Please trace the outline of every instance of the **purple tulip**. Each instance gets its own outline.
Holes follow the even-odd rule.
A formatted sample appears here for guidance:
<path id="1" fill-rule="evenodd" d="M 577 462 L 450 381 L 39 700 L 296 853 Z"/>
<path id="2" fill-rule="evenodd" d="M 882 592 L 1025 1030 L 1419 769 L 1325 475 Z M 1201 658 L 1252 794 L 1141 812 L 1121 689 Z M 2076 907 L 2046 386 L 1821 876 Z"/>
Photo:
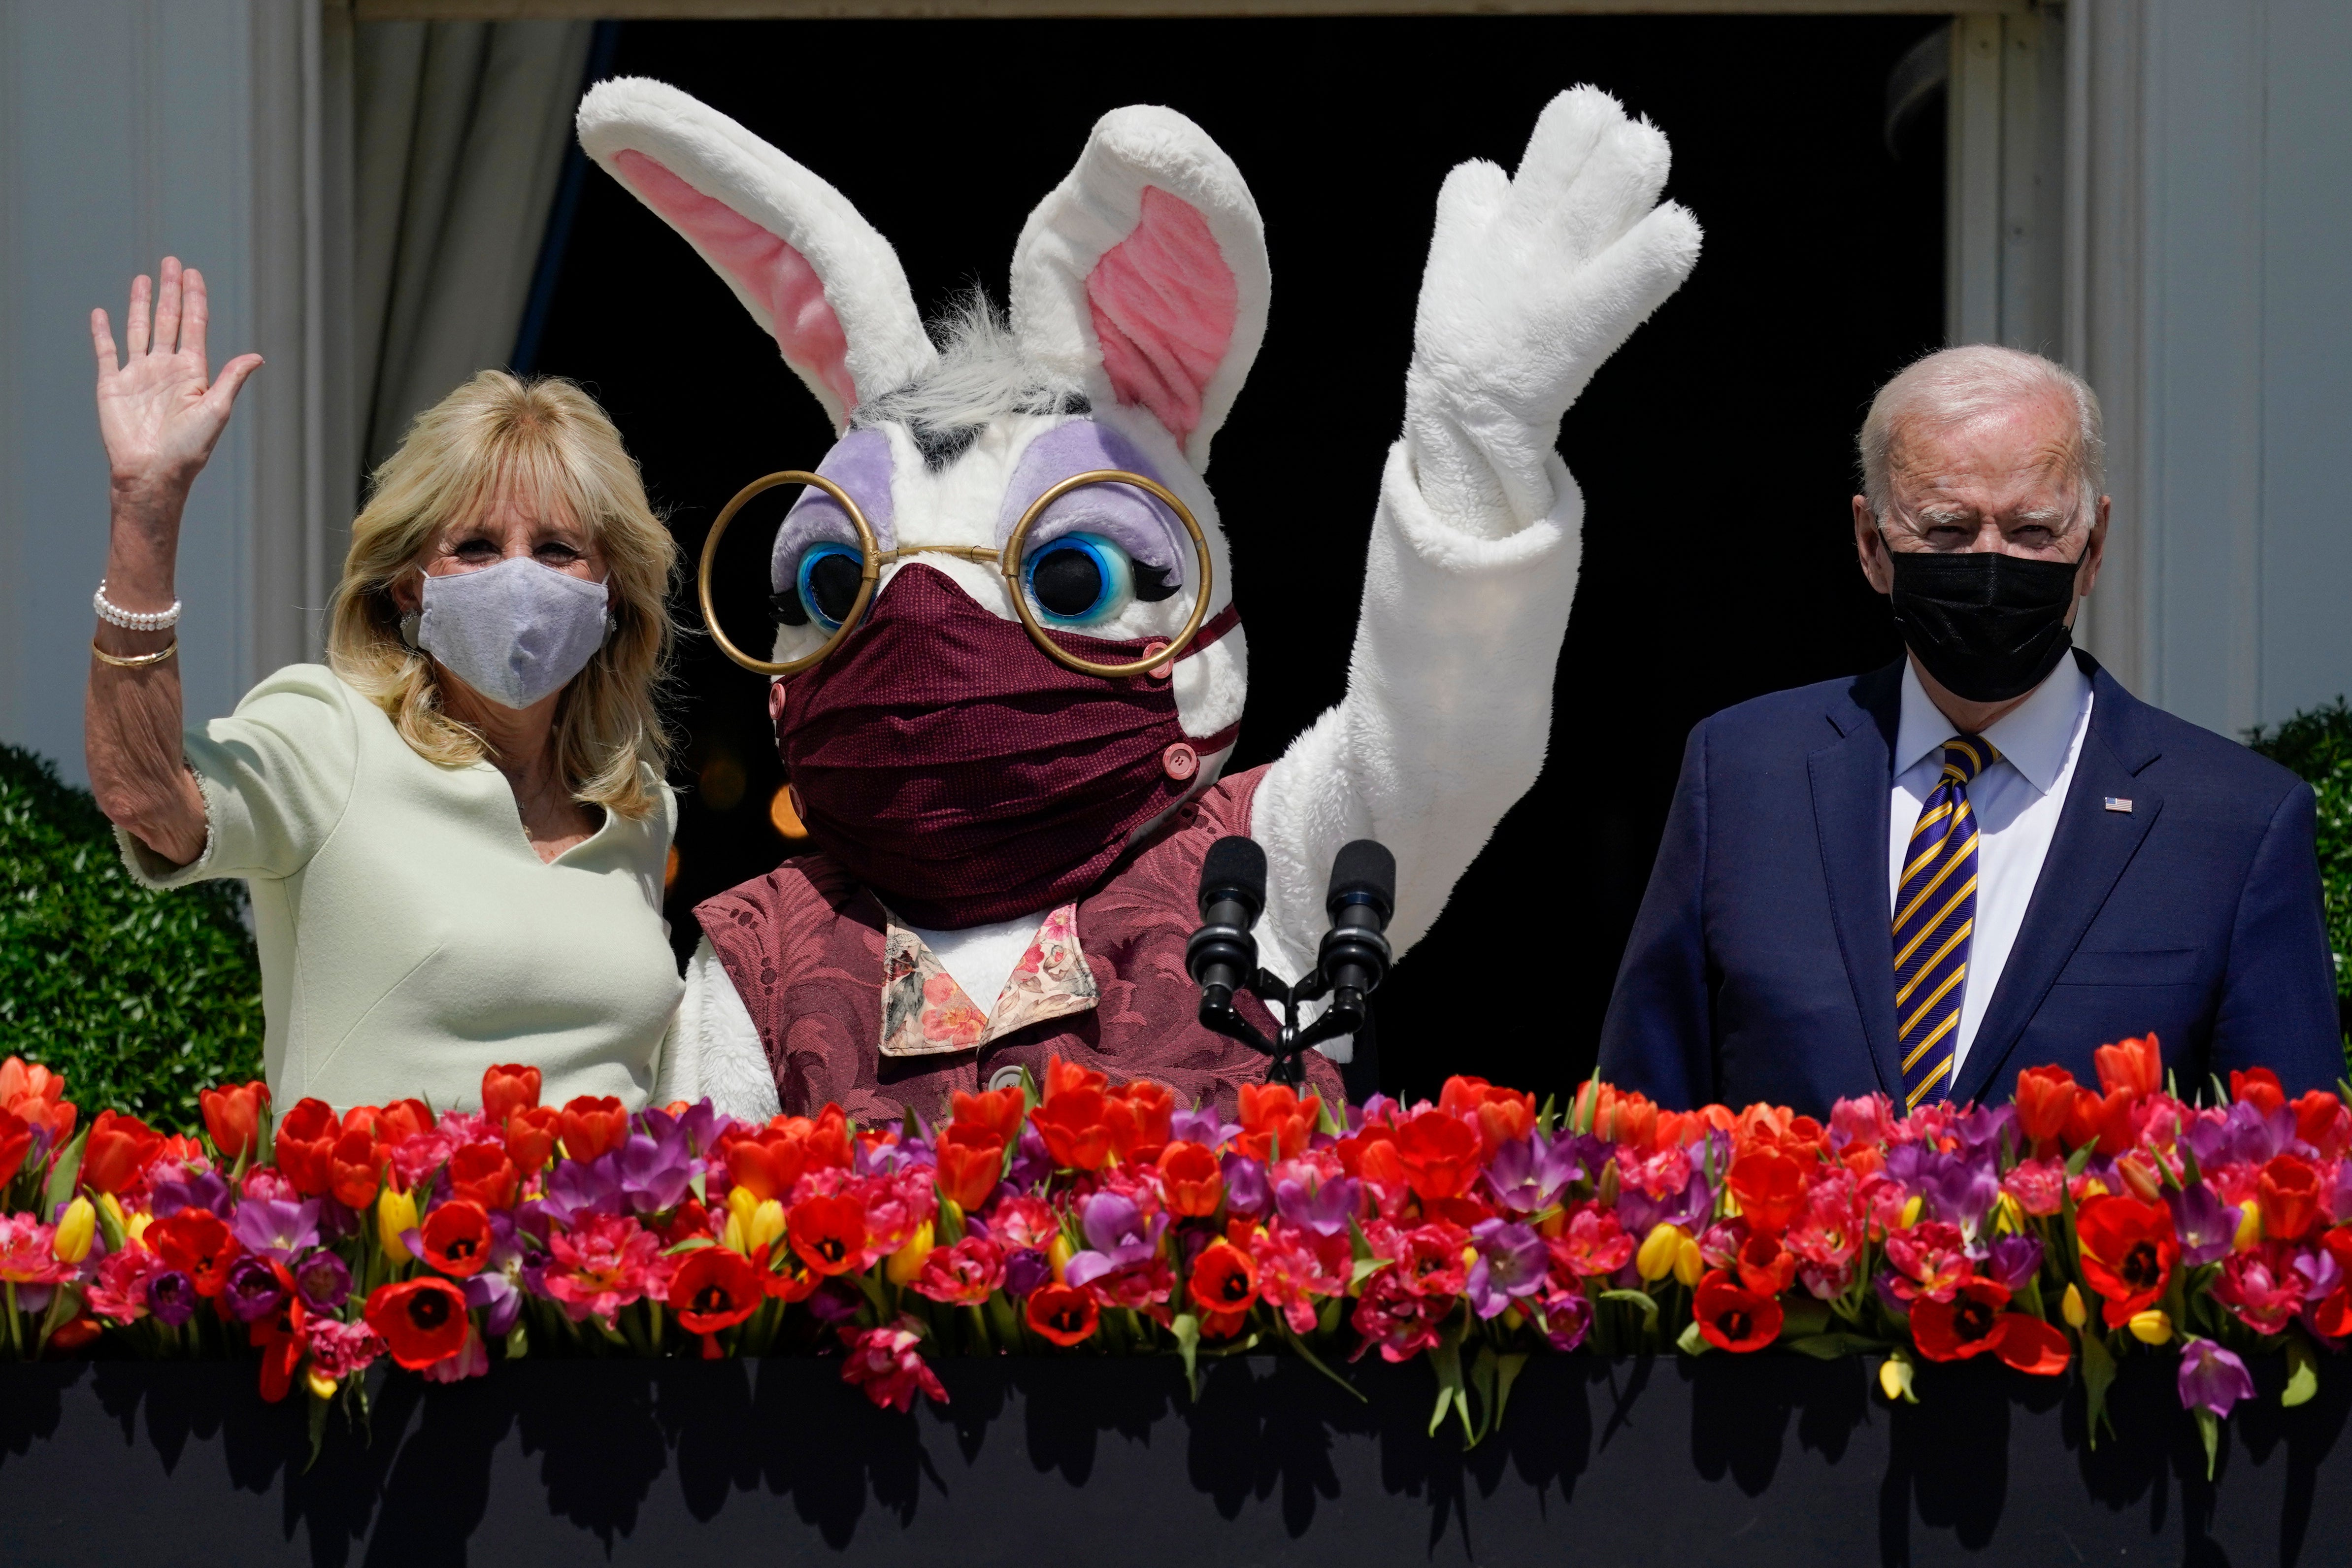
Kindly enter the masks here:
<path id="1" fill-rule="evenodd" d="M 159 1220 L 189 1207 L 206 1209 L 225 1219 L 231 1217 L 231 1193 L 227 1183 L 216 1173 L 208 1170 L 194 1172 L 179 1165 L 177 1175 L 158 1180 L 152 1173 L 150 1179 L 150 1213 Z"/>
<path id="2" fill-rule="evenodd" d="M 2304 1281 L 2304 1314 L 2308 1327 L 2311 1312 L 2343 1284 L 2344 1275 L 2333 1254 L 2324 1250 L 2314 1253 L 2300 1253 L 2292 1266 Z"/>
<path id="3" fill-rule="evenodd" d="M 236 1260 L 228 1269 L 223 1292 L 223 1302 L 239 1321 L 249 1323 L 273 1313 L 285 1302 L 285 1294 L 272 1268 L 259 1257 L 248 1255 Z"/>
<path id="4" fill-rule="evenodd" d="M 314 1200 L 297 1203 L 279 1200 L 257 1200 L 249 1197 L 238 1205 L 232 1228 L 237 1239 L 253 1254 L 289 1263 L 302 1251 L 318 1244 L 319 1203 Z"/>
<path id="5" fill-rule="evenodd" d="M 1055 1173 L 1055 1163 L 1034 1123 L 1024 1122 L 1015 1147 L 1014 1156 L 1008 1169 L 1006 1179 L 1019 1191 L 1033 1191 L 1047 1181 Z"/>
<path id="6" fill-rule="evenodd" d="M 148 1305 L 152 1315 L 166 1327 L 176 1328 L 185 1323 L 194 1313 L 198 1300 L 192 1279 L 182 1270 L 166 1270 L 152 1276 L 148 1282 Z"/>
<path id="7" fill-rule="evenodd" d="M 1175 1112 L 1171 1120 L 1171 1140 L 1199 1142 L 1214 1151 L 1222 1148 L 1226 1142 L 1240 1132 L 1238 1124 L 1224 1122 L 1213 1103 L 1198 1109 Z"/>
<path id="8" fill-rule="evenodd" d="M 469 1308 L 488 1309 L 483 1322 L 483 1332 L 489 1337 L 501 1337 L 512 1329 L 520 1311 L 521 1297 L 513 1281 L 501 1270 L 485 1269 L 462 1280 L 461 1286 Z"/>
<path id="9" fill-rule="evenodd" d="M 2024 1236 L 2000 1237 L 1990 1244 L 1982 1271 L 1986 1276 L 2013 1293 L 2021 1289 L 2039 1274 L 2043 1259 L 2043 1245 L 2037 1237 Z"/>
<path id="10" fill-rule="evenodd" d="M 1546 1141 L 1539 1133 L 1499 1144 L 1487 1164 L 1485 1177 L 1499 1205 L 1515 1213 L 1530 1214 L 1547 1207 L 1561 1189 L 1582 1174 L 1574 1152 L 1565 1142 Z"/>
<path id="11" fill-rule="evenodd" d="M 1530 1295 L 1542 1288 L 1549 1276 L 1549 1254 L 1540 1237 L 1525 1224 L 1488 1218 L 1474 1227 L 1471 1235 L 1479 1255 L 1471 1266 L 1465 1279 L 1465 1296 L 1480 1319 L 1491 1319 L 1505 1310 L 1513 1298 Z"/>
<path id="12" fill-rule="evenodd" d="M 1269 1205 L 1270 1195 L 1265 1167 L 1258 1162 L 1237 1152 L 1229 1152 L 1223 1157 L 1221 1163 L 1227 1209 L 1232 1215 L 1254 1219 L 1263 1215 Z"/>
<path id="13" fill-rule="evenodd" d="M 601 1157 L 597 1163 L 613 1162 L 622 1194 L 638 1215 L 664 1212 L 677 1207 L 688 1193 L 696 1165 L 682 1126 L 672 1125 L 661 1139 L 641 1133 L 632 1134 L 619 1149 Z"/>
<path id="14" fill-rule="evenodd" d="M 619 1177 L 609 1154 L 587 1163 L 567 1160 L 558 1163 L 549 1178 L 544 1194 L 536 1206 L 545 1216 L 568 1228 L 585 1214 L 620 1214 L 623 1196 Z"/>
<path id="15" fill-rule="evenodd" d="M 2226 1417 L 2236 1403 L 2255 1394 L 2253 1383 L 2243 1363 L 2236 1354 L 2207 1339 L 2192 1336 L 2186 1338 L 2178 1379 L 2178 1393 L 2184 1409 L 2204 1409 L 2217 1417 Z"/>
<path id="16" fill-rule="evenodd" d="M 1286 1179 L 1276 1185 L 1275 1196 L 1279 1215 L 1292 1225 L 1326 1237 L 1344 1235 L 1359 1206 L 1360 1184 L 1353 1178 L 1336 1177 L 1313 1189 L 1297 1179 Z"/>
<path id="17" fill-rule="evenodd" d="M 2171 1213 L 2184 1266 L 2195 1266 L 2214 1263 L 2231 1255 L 2241 1215 L 2237 1209 L 2225 1204 L 2201 1181 L 2163 1194 Z"/>
<path id="18" fill-rule="evenodd" d="M 2203 1169 L 2228 1163 L 2263 1164 L 2297 1142 L 2293 1110 L 2284 1105 L 2265 1119 L 2252 1103 L 2242 1101 L 2231 1104 L 2221 1116 L 2201 1115 L 2183 1130 L 2183 1138 Z"/>
<path id="19" fill-rule="evenodd" d="M 1004 1288 L 1008 1297 L 1023 1300 L 1051 1278 L 1050 1261 L 1044 1252 L 1032 1248 L 1023 1248 L 1011 1253 L 1006 1259 L 1006 1277 Z"/>
<path id="20" fill-rule="evenodd" d="M 331 1312 L 341 1308 L 350 1296 L 351 1272 L 342 1259 L 331 1251 L 320 1250 L 311 1252 L 292 1270 L 296 1287 L 307 1308 L 315 1312 Z"/>
<path id="21" fill-rule="evenodd" d="M 1065 1268 L 1065 1281 L 1073 1286 L 1083 1285 L 1113 1271 L 1148 1261 L 1153 1255 L 1169 1221 L 1164 1214 L 1153 1215 L 1147 1224 L 1135 1202 L 1114 1193 L 1097 1193 L 1086 1199 L 1081 1208 L 1080 1225 L 1090 1248 L 1072 1256 Z"/>
<path id="22" fill-rule="evenodd" d="M 1582 1343 L 1589 1332 L 1592 1319 L 1592 1310 L 1589 1299 L 1580 1290 L 1548 1291 L 1541 1302 L 1546 1336 L 1554 1350 L 1570 1352 Z"/>

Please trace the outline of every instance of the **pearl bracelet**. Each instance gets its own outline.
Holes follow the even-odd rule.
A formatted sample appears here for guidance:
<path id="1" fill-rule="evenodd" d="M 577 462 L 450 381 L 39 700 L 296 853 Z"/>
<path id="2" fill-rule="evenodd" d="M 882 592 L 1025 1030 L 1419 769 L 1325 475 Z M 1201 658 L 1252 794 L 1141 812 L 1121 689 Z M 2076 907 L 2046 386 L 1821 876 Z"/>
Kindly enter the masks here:
<path id="1" fill-rule="evenodd" d="M 100 619 L 122 628 L 136 631 L 157 631 L 170 628 L 176 624 L 182 610 L 182 603 L 175 599 L 167 611 L 146 613 L 128 611 L 114 605 L 105 597 L 105 583 L 102 579 L 93 596 L 93 606 Z"/>

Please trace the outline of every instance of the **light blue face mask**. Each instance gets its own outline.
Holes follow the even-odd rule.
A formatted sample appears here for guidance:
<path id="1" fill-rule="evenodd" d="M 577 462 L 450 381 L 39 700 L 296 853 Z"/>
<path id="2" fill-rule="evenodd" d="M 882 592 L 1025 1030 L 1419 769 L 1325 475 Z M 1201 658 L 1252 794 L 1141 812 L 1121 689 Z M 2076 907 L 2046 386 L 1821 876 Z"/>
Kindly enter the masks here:
<path id="1" fill-rule="evenodd" d="M 606 584 L 568 575 L 524 557 L 512 557 L 484 570 L 424 578 L 422 611 L 412 639 L 481 696 L 513 710 L 528 709 L 562 688 L 583 668 L 609 631 Z"/>

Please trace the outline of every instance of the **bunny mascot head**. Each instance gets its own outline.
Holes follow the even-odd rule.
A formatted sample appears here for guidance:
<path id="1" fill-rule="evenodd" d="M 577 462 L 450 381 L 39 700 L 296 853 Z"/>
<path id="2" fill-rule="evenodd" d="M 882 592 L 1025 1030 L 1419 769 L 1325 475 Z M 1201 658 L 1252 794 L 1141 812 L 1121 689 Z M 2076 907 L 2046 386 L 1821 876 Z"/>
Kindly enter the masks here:
<path id="1" fill-rule="evenodd" d="M 1070 174 L 1033 211 L 1013 253 L 1008 324 L 980 304 L 927 333 L 894 252 L 835 190 L 731 121 L 661 83 L 622 79 L 594 88 L 578 113 L 583 147 L 716 268 L 833 419 L 838 437 L 777 533 L 771 573 L 777 626 L 771 709 L 793 792 L 818 849 L 699 907 L 705 936 L 656 1096 L 711 1094 L 738 1113 L 840 1101 L 856 1115 L 942 1110 L 951 1091 L 999 1084 L 1051 1057 L 1227 1103 L 1265 1059 L 1198 1026 L 1182 955 L 1202 856 L 1225 833 L 1256 837 L 1272 863 L 1262 951 L 1270 968 L 1302 973 L 1322 928 L 1321 879 L 1342 841 L 1379 837 L 1400 861 L 1394 943 L 1410 944 L 1541 762 L 1554 664 L 1573 587 L 1580 497 L 1551 448 L 1559 416 L 1594 367 L 1688 272 L 1697 227 L 1657 195 L 1667 169 L 1664 139 L 1590 89 L 1554 100 L 1514 179 L 1491 164 L 1464 164 L 1441 195 L 1401 439 L 1383 486 L 1348 698 L 1269 768 L 1222 780 L 1246 696 L 1244 645 L 1207 468 L 1210 448 L 1261 343 L 1270 288 L 1262 220 L 1237 168 L 1195 124 L 1166 108 L 1129 107 L 1101 119 Z M 1314 1058 L 1310 1081 L 1336 1096 L 1330 1057 Z"/>

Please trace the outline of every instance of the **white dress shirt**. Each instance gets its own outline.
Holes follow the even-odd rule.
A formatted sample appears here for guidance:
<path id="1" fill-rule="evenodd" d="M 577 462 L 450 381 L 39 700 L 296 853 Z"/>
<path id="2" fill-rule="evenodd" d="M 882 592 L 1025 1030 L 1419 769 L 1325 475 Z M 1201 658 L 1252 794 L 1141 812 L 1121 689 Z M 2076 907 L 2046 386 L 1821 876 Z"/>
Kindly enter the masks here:
<path id="1" fill-rule="evenodd" d="M 2027 910 L 2055 831 L 2088 723 L 2093 700 L 2092 683 L 2072 657 L 2066 657 L 2025 700 L 1982 732 L 2000 756 L 1967 786 L 1970 807 L 1979 833 L 1975 913 L 1955 1040 L 1952 1079 L 1956 1079 L 1988 1007 Z M 1941 780 L 1941 746 L 1959 731 L 1931 700 L 1907 658 L 1902 677 L 1901 713 L 1895 753 L 1888 848 L 1889 932 L 1910 841 L 1924 804 Z"/>

